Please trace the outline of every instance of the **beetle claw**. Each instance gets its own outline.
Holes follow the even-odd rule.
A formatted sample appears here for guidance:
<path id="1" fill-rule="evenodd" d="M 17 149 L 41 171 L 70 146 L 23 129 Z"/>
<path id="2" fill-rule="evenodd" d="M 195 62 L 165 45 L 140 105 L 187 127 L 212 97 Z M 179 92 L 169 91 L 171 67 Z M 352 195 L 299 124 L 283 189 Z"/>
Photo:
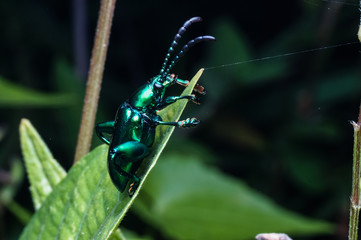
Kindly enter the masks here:
<path id="1" fill-rule="evenodd" d="M 132 197 L 136 191 L 139 186 L 139 183 L 134 182 L 130 184 L 130 187 L 128 191 L 129 197 Z"/>
<path id="2" fill-rule="evenodd" d="M 194 88 L 194 92 L 197 92 L 202 95 L 206 95 L 206 92 L 203 86 L 197 83 Z"/>
<path id="3" fill-rule="evenodd" d="M 201 102 L 199 97 L 198 97 L 193 94 L 192 96 L 194 97 L 191 99 L 193 103 L 198 104 L 196 105 L 200 105 Z"/>
<path id="4" fill-rule="evenodd" d="M 182 86 L 187 87 L 189 85 L 190 81 L 186 80 L 178 80 L 178 76 L 174 75 L 175 74 L 170 74 L 170 77 L 174 79 L 175 79 L 176 83 Z M 206 95 L 206 92 L 203 86 L 197 83 L 197 84 L 194 86 L 193 91 L 202 95 Z"/>
<path id="5" fill-rule="evenodd" d="M 188 119 L 184 120 L 178 122 L 178 126 L 182 128 L 187 128 L 196 127 L 199 123 L 200 125 L 200 121 L 198 119 L 194 118 L 186 118 Z"/>

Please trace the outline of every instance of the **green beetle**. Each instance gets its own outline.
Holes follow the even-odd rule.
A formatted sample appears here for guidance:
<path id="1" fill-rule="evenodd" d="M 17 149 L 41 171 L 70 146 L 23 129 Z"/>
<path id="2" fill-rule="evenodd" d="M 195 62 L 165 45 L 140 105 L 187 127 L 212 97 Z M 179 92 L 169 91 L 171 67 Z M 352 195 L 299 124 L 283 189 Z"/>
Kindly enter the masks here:
<path id="1" fill-rule="evenodd" d="M 168 73 L 189 48 L 202 41 L 213 41 L 216 39 L 211 36 L 201 36 L 189 41 L 173 59 L 168 65 L 169 59 L 182 36 L 191 25 L 202 20 L 200 17 L 193 17 L 184 23 L 175 36 L 167 54 L 159 74 L 154 77 L 140 88 L 127 100 L 119 107 L 116 114 L 115 121 L 109 121 L 97 124 L 95 128 L 98 137 L 105 143 L 109 145 L 108 160 L 108 168 L 110 176 L 114 184 L 120 192 L 124 192 L 130 180 L 131 182 L 128 192 L 130 197 L 133 195 L 140 183 L 140 178 L 135 174 L 142 161 L 149 153 L 150 149 L 154 142 L 156 127 L 160 125 L 168 125 L 183 128 L 188 128 L 197 126 L 200 122 L 195 118 L 190 118 L 176 122 L 164 122 L 157 114 L 158 111 L 180 99 L 187 99 L 199 104 L 199 98 L 194 95 L 178 96 L 173 96 L 165 97 L 165 92 L 168 87 L 176 83 L 186 86 L 190 83 L 186 80 L 178 79 L 175 75 Z M 194 89 L 201 94 L 205 94 L 203 87 L 199 85 Z"/>

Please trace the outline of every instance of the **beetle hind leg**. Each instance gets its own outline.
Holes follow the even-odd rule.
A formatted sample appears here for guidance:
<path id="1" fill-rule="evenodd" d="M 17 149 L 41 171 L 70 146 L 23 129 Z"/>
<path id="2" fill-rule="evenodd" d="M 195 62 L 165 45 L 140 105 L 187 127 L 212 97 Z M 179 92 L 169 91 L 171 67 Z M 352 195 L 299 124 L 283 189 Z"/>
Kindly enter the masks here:
<path id="1" fill-rule="evenodd" d="M 132 182 L 129 191 L 130 198 L 134 193 L 139 185 L 140 181 L 139 177 L 135 175 L 135 172 L 138 168 L 143 158 L 148 155 L 149 151 L 148 147 L 144 144 L 136 141 L 129 141 L 112 148 L 109 152 L 108 161 L 108 165 L 110 176 L 114 184 L 118 189 L 120 191 L 123 193 L 130 180 Z"/>
<path id="2" fill-rule="evenodd" d="M 129 197 L 132 197 L 135 192 L 137 189 L 140 183 L 141 179 L 137 176 L 135 174 L 129 173 L 125 171 L 117 165 L 114 165 L 114 168 L 113 170 L 110 170 L 111 180 L 112 178 L 113 182 L 116 186 L 121 192 L 125 192 L 124 191 L 130 179 L 132 181 L 131 183 L 128 191 Z M 116 172 L 115 174 L 114 171 L 114 170 L 115 168 Z M 119 175 L 120 173 L 121 177 Z M 113 171 L 113 175 L 112 173 Z"/>

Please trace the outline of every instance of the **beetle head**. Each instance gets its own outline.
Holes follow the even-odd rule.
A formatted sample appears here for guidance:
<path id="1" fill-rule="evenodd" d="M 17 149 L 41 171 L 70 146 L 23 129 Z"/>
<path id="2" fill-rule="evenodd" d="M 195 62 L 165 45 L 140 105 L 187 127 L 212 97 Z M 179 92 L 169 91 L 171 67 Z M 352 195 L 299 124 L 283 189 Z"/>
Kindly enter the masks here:
<path id="1" fill-rule="evenodd" d="M 152 86 L 155 91 L 161 91 L 174 84 L 177 79 L 177 76 L 174 74 L 169 74 L 165 76 L 160 74 L 152 78 L 150 82 Z"/>

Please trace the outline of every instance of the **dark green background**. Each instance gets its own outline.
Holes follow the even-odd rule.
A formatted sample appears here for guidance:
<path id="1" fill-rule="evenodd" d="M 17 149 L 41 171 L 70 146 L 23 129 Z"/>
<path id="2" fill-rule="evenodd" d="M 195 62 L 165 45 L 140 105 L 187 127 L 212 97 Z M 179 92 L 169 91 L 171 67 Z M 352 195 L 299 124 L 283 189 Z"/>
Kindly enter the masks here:
<path id="1" fill-rule="evenodd" d="M 271 198 L 281 206 L 309 217 L 330 221 L 337 225 L 337 231 L 333 237 L 320 237 L 311 239 L 345 239 L 347 231 L 349 197 L 351 188 L 351 176 L 353 133 L 349 120 L 357 120 L 361 94 L 360 57 L 359 43 L 346 46 L 220 68 L 205 70 L 200 82 L 208 90 L 201 106 L 190 105 L 184 116 L 198 116 L 203 123 L 199 128 L 187 131 L 177 130 L 172 137 L 169 147 L 192 147 L 192 142 L 196 142 L 217 160 L 207 162 L 227 174 L 245 181 L 248 185 Z M 359 20 L 357 1 L 348 1 L 342 4 L 317 0 L 277 1 L 119 1 L 116 6 L 99 106 L 98 121 L 112 120 L 118 106 L 140 85 L 158 72 L 173 36 L 184 21 L 193 16 L 201 16 L 205 21 L 194 25 L 186 35 L 183 43 L 199 35 L 214 35 L 218 41 L 214 43 L 203 43 L 191 49 L 173 70 L 181 78 L 190 79 L 200 67 L 209 67 L 355 41 Z M 0 150 L 1 188 L 9 184 L 8 172 L 12 163 L 21 157 L 17 130 L 21 117 L 30 119 L 61 164 L 67 169 L 71 166 L 80 118 L 82 99 L 87 69 L 83 67 L 88 65 L 100 1 L 88 1 L 85 16 L 85 27 L 76 27 L 74 15 L 81 18 L 81 8 L 71 1 L 15 1 L 1 0 L 0 5 L 0 76 L 8 81 L 38 91 L 50 93 L 65 93 L 70 95 L 61 106 L 41 106 L 34 104 L 0 105 L 0 128 L 4 135 L 0 140 Z M 0 203 L 0 239 L 16 239 L 24 226 Z M 32 205 L 26 177 L 17 188 L 16 202 L 32 212 Z M 145 225 L 134 215 L 130 214 L 123 224 L 141 233 Z M 75 46 L 75 31 L 80 35 L 80 46 Z M 176 95 L 180 89 L 175 87 L 171 92 Z M 94 138 L 94 146 L 101 143 Z"/>

